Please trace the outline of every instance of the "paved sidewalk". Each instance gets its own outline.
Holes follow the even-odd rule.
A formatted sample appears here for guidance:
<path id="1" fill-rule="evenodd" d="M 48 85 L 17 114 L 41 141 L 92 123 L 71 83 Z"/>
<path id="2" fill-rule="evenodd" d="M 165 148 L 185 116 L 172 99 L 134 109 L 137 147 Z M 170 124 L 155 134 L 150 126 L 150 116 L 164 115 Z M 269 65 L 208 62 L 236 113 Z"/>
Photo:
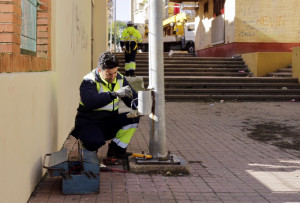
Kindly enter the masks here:
<path id="1" fill-rule="evenodd" d="M 300 119 L 300 102 L 253 102 L 225 103 L 202 103 L 190 102 L 184 103 L 174 102 L 166 103 L 166 122 L 168 147 L 170 151 L 185 158 L 191 166 L 191 174 L 187 176 L 172 176 L 110 172 L 101 172 L 100 177 L 100 193 L 88 195 L 63 195 L 61 191 L 61 178 L 54 178 L 46 177 L 38 186 L 29 200 L 29 203 L 53 202 L 57 203 L 62 202 L 129 202 L 136 203 L 147 202 L 151 203 L 162 202 L 241 202 L 300 202 L 300 150 Z M 143 117 L 138 130 L 129 146 L 129 151 L 137 152 L 148 151 L 148 133 L 149 129 L 147 117 Z M 71 151 L 76 149 L 76 140 L 70 137 L 64 145 Z M 99 158 L 104 158 L 107 150 L 107 145 L 98 152 Z M 290 147 L 296 150 L 285 149 Z"/>

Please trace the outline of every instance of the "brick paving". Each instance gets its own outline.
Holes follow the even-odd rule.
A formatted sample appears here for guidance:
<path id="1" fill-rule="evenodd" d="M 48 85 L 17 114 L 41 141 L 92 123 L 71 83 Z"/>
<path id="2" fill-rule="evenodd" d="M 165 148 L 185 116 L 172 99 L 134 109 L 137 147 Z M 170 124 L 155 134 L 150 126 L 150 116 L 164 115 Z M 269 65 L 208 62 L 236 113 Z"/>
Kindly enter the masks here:
<path id="1" fill-rule="evenodd" d="M 100 193 L 87 195 L 62 195 L 61 177 L 45 177 L 38 186 L 29 199 L 29 203 L 42 202 L 86 202 L 132 202 L 136 203 L 145 202 L 155 203 L 160 202 L 180 203 L 187 202 L 300 202 L 300 151 L 279 148 L 268 142 L 262 142 L 249 138 L 250 130 L 258 124 L 271 123 L 293 129 L 292 133 L 300 134 L 300 103 L 294 102 L 227 102 L 222 103 L 181 102 L 166 102 L 166 124 L 168 149 L 173 153 L 181 156 L 188 161 L 191 167 L 191 174 L 187 176 L 173 176 L 111 172 L 100 172 Z M 148 137 L 149 125 L 147 117 L 143 117 L 139 127 L 129 146 L 129 150 L 135 152 L 148 151 Z M 77 144 L 75 139 L 71 137 L 65 142 L 65 147 L 69 149 L 71 156 L 75 153 Z M 106 156 L 107 144 L 97 152 L 100 159 Z M 290 131 L 281 133 L 281 137 L 287 135 Z"/>

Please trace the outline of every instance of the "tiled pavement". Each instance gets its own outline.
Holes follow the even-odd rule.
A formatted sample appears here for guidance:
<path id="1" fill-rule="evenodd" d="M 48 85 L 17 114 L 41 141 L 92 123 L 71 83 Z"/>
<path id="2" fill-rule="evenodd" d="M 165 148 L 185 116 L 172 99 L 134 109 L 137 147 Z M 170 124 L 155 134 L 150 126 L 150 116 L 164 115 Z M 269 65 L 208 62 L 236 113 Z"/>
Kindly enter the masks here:
<path id="1" fill-rule="evenodd" d="M 110 172 L 102 172 L 100 176 L 100 193 L 88 195 L 63 195 L 61 191 L 61 178 L 46 177 L 38 186 L 29 200 L 29 203 L 39 202 L 121 202 L 132 202 L 136 203 L 145 202 L 233 202 L 300 202 L 300 151 L 292 150 L 284 150 L 267 142 L 262 142 L 249 138 L 250 133 L 266 135 L 275 129 L 277 138 L 285 137 L 286 143 L 295 144 L 291 134 L 300 138 L 300 103 L 296 102 L 244 102 L 240 103 L 234 102 L 225 103 L 200 103 L 192 102 L 182 103 L 176 102 L 166 103 L 166 124 L 168 149 L 172 152 L 185 158 L 191 166 L 191 174 L 187 176 L 172 176 Z M 135 152 L 148 151 L 148 118 L 143 116 L 138 130 L 131 142 L 129 150 Z M 75 149 L 77 145 L 74 139 L 70 138 L 66 142 L 65 146 L 71 151 Z M 99 158 L 104 157 L 107 149 L 107 145 L 98 152 Z M 261 123 L 265 126 L 263 130 Z"/>

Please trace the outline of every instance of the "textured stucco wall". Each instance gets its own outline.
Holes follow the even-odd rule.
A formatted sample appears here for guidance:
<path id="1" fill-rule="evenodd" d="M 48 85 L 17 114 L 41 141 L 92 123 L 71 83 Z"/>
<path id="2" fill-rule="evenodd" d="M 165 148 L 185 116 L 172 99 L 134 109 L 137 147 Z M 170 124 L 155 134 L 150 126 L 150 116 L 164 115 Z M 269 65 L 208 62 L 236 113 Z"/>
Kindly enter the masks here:
<path id="1" fill-rule="evenodd" d="M 246 63 L 253 74 L 253 75 L 258 77 L 265 76 L 269 73 L 274 72 L 281 68 L 286 68 L 287 66 L 292 64 L 292 53 L 290 52 L 258 52 L 254 53 L 242 54 L 242 56 L 245 62 Z"/>
<path id="2" fill-rule="evenodd" d="M 92 1 L 72 0 L 52 0 L 52 12 L 51 41 L 52 71 L 42 72 L 14 73 L 4 73 L 0 74 L 0 91 L 1 95 L 0 116 L 0 160 L 1 164 L 0 171 L 0 192 L 1 202 L 5 203 L 18 202 L 26 202 L 37 184 L 45 172 L 42 168 L 42 159 L 45 154 L 54 152 L 60 150 L 69 132 L 74 124 L 74 119 L 79 100 L 79 87 L 83 76 L 90 71 L 93 58 L 91 55 L 92 50 L 91 41 L 91 33 L 92 27 L 91 17 Z M 94 38 L 103 43 L 95 45 L 100 53 L 105 49 L 106 41 L 105 32 L 101 35 L 95 35 Z M 106 0 L 94 0 L 99 4 L 94 12 L 106 14 Z M 96 21 L 102 29 L 106 26 L 106 17 Z M 98 58 L 99 53 L 95 53 Z"/>
<path id="3" fill-rule="evenodd" d="M 300 43 L 300 14 L 299 10 L 300 4 L 300 0 L 273 1 L 275 0 L 254 0 L 250 1 L 240 0 L 226 0 L 224 9 L 225 11 L 223 16 L 225 24 L 225 43 L 220 45 L 227 45 L 239 43 L 250 43 L 252 44 L 265 43 L 270 46 L 264 50 L 268 51 L 276 51 L 275 48 L 277 43 L 283 44 L 283 49 L 277 50 L 282 52 L 286 50 L 284 47 L 290 47 L 294 44 Z M 204 0 L 200 0 L 196 20 L 197 25 L 195 49 L 198 50 L 207 50 L 212 49 L 212 53 L 219 48 L 217 46 L 213 46 L 211 42 L 213 14 L 213 0 L 208 0 L 209 6 L 209 12 L 205 13 L 203 8 L 206 1 Z M 242 49 L 247 49 L 246 47 Z"/>
<path id="4" fill-rule="evenodd" d="M 236 4 L 235 35 L 235 42 L 263 42 L 270 43 L 274 42 L 287 43 L 293 43 L 300 42 L 300 14 L 299 10 L 300 6 L 300 0 L 273 1 L 275 0 L 254 0 L 250 1 L 240 0 L 236 0 Z"/>
<path id="5" fill-rule="evenodd" d="M 108 16 L 106 10 L 106 1 L 108 0 L 93 0 L 94 4 L 94 9 L 93 16 L 94 14 L 93 25 L 93 65 L 92 65 L 94 69 L 97 65 L 99 56 L 103 53 L 103 52 L 108 51 L 108 22 Z"/>
<path id="6" fill-rule="evenodd" d="M 42 176 L 42 156 L 46 153 L 57 149 L 59 137 L 58 134 L 58 107 L 56 90 L 55 86 L 56 74 L 52 72 L 45 72 L 41 73 L 14 73 L 8 74 L 6 73 L 0 74 L 0 90 L 1 94 L 0 117 L 0 159 L 1 163 L 0 172 L 0 192 L 1 202 L 9 203 L 12 202 L 26 202 L 35 186 Z"/>
<path id="7" fill-rule="evenodd" d="M 208 0 L 208 12 L 206 13 L 204 13 L 204 5 L 205 1 L 200 1 L 199 3 L 199 7 L 196 19 L 195 18 L 196 25 L 196 29 L 195 46 L 195 50 L 203 49 L 206 48 L 210 47 L 211 36 L 211 32 L 210 27 L 211 29 L 211 23 L 213 15 L 213 0 Z"/>
<path id="8" fill-rule="evenodd" d="M 292 73 L 293 77 L 298 78 L 299 83 L 300 81 L 300 47 L 295 47 L 294 49 L 293 47 L 292 56 Z"/>
<path id="9" fill-rule="evenodd" d="M 257 76 L 257 53 L 250 53 L 246 54 L 242 54 L 242 57 L 249 69 L 253 74 L 255 76 Z"/>
<path id="10" fill-rule="evenodd" d="M 199 1 L 199 8 L 197 11 L 197 16 L 195 20 L 196 22 L 196 29 L 195 50 L 209 48 L 212 46 L 211 39 L 212 30 L 211 30 L 213 18 L 213 0 L 208 0 L 208 12 L 204 14 L 204 4 L 206 1 L 201 0 L 203 1 Z M 234 19 L 235 21 L 235 0 L 226 0 L 224 8 L 225 9 L 224 13 L 226 13 L 223 15 L 225 22 L 225 43 L 230 43 L 234 42 L 235 30 L 234 28 L 235 24 Z"/>

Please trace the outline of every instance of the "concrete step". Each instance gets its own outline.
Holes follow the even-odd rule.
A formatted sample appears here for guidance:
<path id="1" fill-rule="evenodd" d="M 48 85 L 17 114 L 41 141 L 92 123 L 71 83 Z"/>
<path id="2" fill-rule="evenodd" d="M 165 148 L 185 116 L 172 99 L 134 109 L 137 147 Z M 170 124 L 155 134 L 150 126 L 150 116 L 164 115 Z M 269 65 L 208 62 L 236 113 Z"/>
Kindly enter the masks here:
<path id="1" fill-rule="evenodd" d="M 164 68 L 183 68 L 227 68 L 225 67 L 234 68 L 246 68 L 246 65 L 240 64 L 164 64 Z M 140 66 L 142 68 L 149 67 L 149 65 L 145 63 L 146 64 L 138 64 L 137 62 L 136 66 L 137 70 Z M 124 67 L 125 65 L 124 63 L 120 63 L 119 65 L 120 67 Z"/>
<path id="2" fill-rule="evenodd" d="M 209 94 L 218 95 L 242 95 L 240 94 L 247 95 L 300 95 L 300 89 L 210 89 L 205 88 L 201 89 L 166 89 L 165 92 L 166 95 L 175 95 L 173 94 L 180 95 L 211 95 Z"/>
<path id="3" fill-rule="evenodd" d="M 237 72 L 230 72 L 225 70 L 222 72 L 216 72 L 218 71 L 212 72 L 213 71 L 207 72 L 200 71 L 196 72 L 171 72 L 165 71 L 164 74 L 166 76 L 179 76 L 177 75 L 186 76 L 223 76 L 240 77 L 245 77 L 249 75 L 250 74 L 245 72 L 241 72 L 235 71 Z M 149 74 L 147 70 L 147 72 L 137 71 L 134 73 L 138 76 L 148 76 Z M 124 75 L 126 73 L 122 72 L 120 72 Z"/>
<path id="4" fill-rule="evenodd" d="M 243 61 L 243 59 L 241 58 L 222 57 L 221 57 L 164 57 L 164 61 L 180 60 L 189 61 L 213 61 L 211 62 L 220 61 Z M 136 55 L 136 60 L 148 60 L 148 56 L 144 56 Z M 119 56 L 118 58 L 119 62 L 125 61 L 124 60 L 124 56 Z"/>
<path id="5" fill-rule="evenodd" d="M 183 60 L 179 59 L 177 60 L 165 60 L 164 62 L 165 66 L 167 64 L 201 64 L 222 64 L 220 65 L 227 64 L 233 64 L 244 65 L 246 64 L 242 61 L 228 60 L 208 61 L 210 60 Z M 147 59 L 136 59 L 136 61 L 135 61 L 137 65 L 144 64 L 149 64 Z M 122 60 L 120 60 L 119 63 L 120 64 L 124 65 L 126 63 Z"/>
<path id="6" fill-rule="evenodd" d="M 284 89 L 282 90 L 289 89 L 300 89 L 300 84 L 288 83 L 238 83 L 188 83 L 184 84 L 178 83 L 166 83 L 165 81 L 165 89 L 173 88 L 182 89 L 197 89 L 201 88 L 212 89 L 259 89 Z M 144 82 L 146 88 L 148 86 L 148 82 Z"/>
<path id="7" fill-rule="evenodd" d="M 290 69 L 281 69 L 274 73 L 270 73 L 269 77 L 251 77 L 253 73 L 249 73 L 247 67 L 242 58 L 220 57 L 193 57 L 186 55 L 173 55 L 170 58 L 165 52 L 164 57 L 164 75 L 165 95 L 166 101 L 212 100 L 257 101 L 292 101 L 296 100 L 300 101 L 300 85 L 297 78 L 292 78 Z M 136 75 L 143 77 L 144 87 L 148 87 L 148 69 L 149 71 L 148 55 L 144 53 L 137 55 L 136 60 L 137 66 Z M 120 72 L 124 73 L 124 55 L 118 55 L 120 60 Z"/>
<path id="8" fill-rule="evenodd" d="M 300 85 L 297 78 L 283 78 L 261 77 L 205 77 L 189 76 L 191 77 L 166 76 L 164 82 L 165 88 L 188 89 L 197 89 L 201 88 L 214 89 L 255 89 L 296 89 L 300 88 Z M 148 84 L 148 77 L 144 77 L 144 82 L 147 87 Z"/>
<path id="9" fill-rule="evenodd" d="M 291 83 L 298 84 L 298 79 L 296 78 L 282 78 L 262 77 L 212 77 L 207 77 L 191 76 L 187 77 L 177 76 L 171 76 L 167 77 L 167 75 L 164 79 L 165 83 L 167 82 L 182 83 Z M 143 78 L 146 83 L 148 80 L 148 76 L 144 76 Z"/>
<path id="10" fill-rule="evenodd" d="M 292 71 L 292 69 L 290 68 L 282 68 L 284 69 L 279 69 L 276 71 L 280 72 L 284 72 L 291 73 Z"/>
<path id="11" fill-rule="evenodd" d="M 268 76 L 271 77 L 292 77 L 292 73 L 286 72 L 277 72 L 275 73 L 269 73 Z"/>
<path id="12" fill-rule="evenodd" d="M 283 101 L 300 101 L 300 95 L 217 95 L 211 94 L 209 95 L 166 95 L 165 98 L 167 102 L 170 101 L 223 101 L 251 101 L 272 101 L 276 102 Z"/>
<path id="13" fill-rule="evenodd" d="M 164 52 L 163 55 L 167 57 L 178 57 L 178 56 L 183 57 L 195 57 L 197 56 L 193 53 L 176 53 L 176 52 L 174 53 L 170 56 L 169 53 L 170 52 Z M 137 53 L 137 55 L 144 56 L 148 56 L 149 54 L 148 52 L 144 52 L 142 53 Z M 119 57 L 124 56 L 124 53 L 122 52 L 118 52 L 114 54 Z"/>
<path id="14" fill-rule="evenodd" d="M 290 65 L 285 68 L 278 69 L 276 72 L 268 73 L 268 75 L 266 76 L 271 77 L 292 77 L 292 66 Z"/>
<path id="15" fill-rule="evenodd" d="M 171 66 L 164 69 L 164 72 L 180 72 L 178 73 L 185 72 L 238 72 L 244 70 L 245 72 L 245 68 L 243 66 L 242 68 L 238 67 L 226 67 L 222 68 L 218 67 L 209 67 L 211 68 L 203 67 L 196 67 L 198 68 L 192 67 L 184 67 L 176 68 Z M 138 69 L 137 67 L 135 71 L 136 73 L 141 72 L 147 72 L 148 74 L 148 67 L 139 67 Z M 120 71 L 122 72 L 123 70 L 121 69 Z"/>
<path id="16" fill-rule="evenodd" d="M 165 51 L 164 56 L 165 57 L 196 57 L 196 55 L 191 53 L 190 54 L 188 53 L 173 53 L 171 56 L 168 52 L 166 53 Z"/>

